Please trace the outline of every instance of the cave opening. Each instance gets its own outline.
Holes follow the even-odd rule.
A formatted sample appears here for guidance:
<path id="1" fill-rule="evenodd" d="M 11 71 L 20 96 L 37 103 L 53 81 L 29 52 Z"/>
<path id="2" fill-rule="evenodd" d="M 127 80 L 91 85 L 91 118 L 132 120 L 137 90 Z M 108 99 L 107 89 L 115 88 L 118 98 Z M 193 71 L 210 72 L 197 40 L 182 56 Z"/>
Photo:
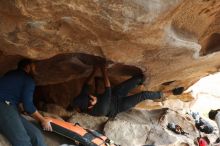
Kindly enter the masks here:
<path id="1" fill-rule="evenodd" d="M 37 62 L 37 73 L 36 79 L 38 86 L 36 87 L 35 98 L 35 103 L 40 110 L 48 111 L 48 108 L 44 105 L 52 104 L 60 106 L 66 109 L 73 98 L 77 96 L 80 92 L 83 85 L 85 79 L 90 73 L 92 71 L 93 65 L 101 65 L 106 63 L 108 67 L 109 78 L 112 85 L 113 86 L 129 78 L 134 75 L 142 74 L 141 69 L 135 66 L 126 65 L 108 60 L 102 57 L 81 53 L 73 53 L 71 54 L 61 54 L 49 59 L 43 60 Z M 91 87 L 91 92 L 101 92 L 104 90 L 104 86 L 100 71 L 95 74 L 94 82 Z M 99 87 L 95 88 L 96 85 L 99 85 Z M 95 91 L 96 88 L 100 91 Z"/>

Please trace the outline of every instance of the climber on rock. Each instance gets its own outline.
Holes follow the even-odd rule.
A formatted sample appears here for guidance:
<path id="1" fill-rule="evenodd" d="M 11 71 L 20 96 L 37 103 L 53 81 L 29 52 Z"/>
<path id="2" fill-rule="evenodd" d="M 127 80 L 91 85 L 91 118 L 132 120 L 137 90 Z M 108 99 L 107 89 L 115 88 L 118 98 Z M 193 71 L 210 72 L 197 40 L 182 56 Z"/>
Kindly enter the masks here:
<path id="1" fill-rule="evenodd" d="M 24 59 L 19 62 L 16 70 L 10 71 L 0 78 L 0 133 L 4 135 L 9 141 L 13 146 L 46 146 L 43 136 L 41 132 L 37 127 L 27 120 L 19 113 L 18 108 L 19 104 L 22 103 L 25 111 L 35 119 L 40 122 L 44 130 L 53 131 L 51 127 L 50 122 L 41 115 L 36 108 L 33 103 L 33 95 L 35 87 L 35 84 L 32 76 L 35 72 L 35 65 L 30 59 Z"/>
<path id="2" fill-rule="evenodd" d="M 108 76 L 106 65 L 104 65 L 100 67 L 102 74 L 104 82 L 105 88 L 105 90 L 103 94 L 95 95 L 90 94 L 89 91 L 89 82 L 90 84 L 97 70 L 99 68 L 95 66 L 94 65 L 93 70 L 89 76 L 86 80 L 83 86 L 80 95 L 73 99 L 73 100 L 68 108 L 69 109 L 74 109 L 80 112 L 88 113 L 89 114 L 95 116 L 104 116 L 113 117 L 117 115 L 117 114 L 121 112 L 126 111 L 133 107 L 142 101 L 148 99 L 154 100 L 158 99 L 162 101 L 166 99 L 166 97 L 173 94 L 173 95 L 177 95 L 182 94 L 182 93 L 184 89 L 183 87 L 175 88 L 175 89 L 164 92 L 156 91 L 155 92 L 149 91 L 143 91 L 139 93 L 132 95 L 128 96 L 129 91 L 134 88 L 144 83 L 144 78 L 143 74 L 136 75 L 125 81 L 114 87 L 111 87 L 111 85 Z"/>

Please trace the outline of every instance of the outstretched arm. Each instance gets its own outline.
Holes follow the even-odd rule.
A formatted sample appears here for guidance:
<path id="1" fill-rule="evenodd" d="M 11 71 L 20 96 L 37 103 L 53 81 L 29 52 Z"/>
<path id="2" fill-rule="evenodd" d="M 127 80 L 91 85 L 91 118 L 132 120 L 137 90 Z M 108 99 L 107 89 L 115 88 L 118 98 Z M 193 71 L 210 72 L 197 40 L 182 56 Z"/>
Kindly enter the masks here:
<path id="1" fill-rule="evenodd" d="M 101 69 L 104 80 L 104 84 L 106 88 L 108 87 L 112 87 L 111 86 L 108 75 L 106 66 L 102 66 Z"/>
<path id="2" fill-rule="evenodd" d="M 51 128 L 50 120 L 49 120 L 45 118 L 36 110 L 33 114 L 31 114 L 32 117 L 39 122 L 40 122 L 43 129 L 44 130 L 48 131 L 52 131 L 52 126 Z"/>
<path id="3" fill-rule="evenodd" d="M 110 82 L 108 77 L 107 70 L 105 66 L 103 66 L 102 65 L 101 70 L 104 80 L 103 80 L 105 85 L 105 89 L 104 93 L 99 95 L 98 97 L 97 95 L 97 102 L 95 106 L 99 108 L 93 108 L 91 111 L 92 114 L 93 112 L 93 115 L 100 116 L 104 116 L 108 115 L 109 111 L 110 111 L 111 99 L 111 93 Z"/>
<path id="4" fill-rule="evenodd" d="M 87 78 L 86 77 L 85 84 L 91 84 L 92 80 L 92 79 L 94 76 L 97 70 L 97 66 L 93 66 L 93 69 L 89 76 Z"/>
<path id="5" fill-rule="evenodd" d="M 52 131 L 52 128 L 50 124 L 50 121 L 49 121 L 40 114 L 33 103 L 33 95 L 35 87 L 35 83 L 34 82 L 31 78 L 27 78 L 26 82 L 24 83 L 24 87 L 23 89 L 21 101 L 23 105 L 24 110 L 36 120 L 40 122 L 44 130 L 48 131 Z"/>
<path id="6" fill-rule="evenodd" d="M 80 94 L 75 98 L 74 97 L 68 108 L 70 109 L 70 110 L 74 108 L 78 111 L 81 111 L 81 109 L 80 109 L 82 105 L 84 106 L 82 97 L 87 97 L 89 94 L 89 84 L 93 83 L 92 82 L 92 80 L 96 72 L 97 68 L 97 66 L 93 66 L 93 69 L 89 76 L 87 77 L 82 87 Z"/>

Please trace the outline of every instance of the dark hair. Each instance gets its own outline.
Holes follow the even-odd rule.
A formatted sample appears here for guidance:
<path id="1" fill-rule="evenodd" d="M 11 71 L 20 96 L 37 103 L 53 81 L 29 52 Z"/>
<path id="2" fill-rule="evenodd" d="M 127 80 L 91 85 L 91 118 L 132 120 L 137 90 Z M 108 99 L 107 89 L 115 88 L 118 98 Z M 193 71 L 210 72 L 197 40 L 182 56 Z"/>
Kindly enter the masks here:
<path id="1" fill-rule="evenodd" d="M 216 109 L 218 110 L 210 110 L 210 113 L 209 111 L 208 115 L 211 120 L 215 120 L 215 117 L 218 112 L 219 110 L 220 112 L 220 109 Z"/>
<path id="2" fill-rule="evenodd" d="M 23 59 L 19 61 L 17 65 L 17 69 L 23 69 L 27 66 L 33 63 L 34 62 L 30 59 Z"/>

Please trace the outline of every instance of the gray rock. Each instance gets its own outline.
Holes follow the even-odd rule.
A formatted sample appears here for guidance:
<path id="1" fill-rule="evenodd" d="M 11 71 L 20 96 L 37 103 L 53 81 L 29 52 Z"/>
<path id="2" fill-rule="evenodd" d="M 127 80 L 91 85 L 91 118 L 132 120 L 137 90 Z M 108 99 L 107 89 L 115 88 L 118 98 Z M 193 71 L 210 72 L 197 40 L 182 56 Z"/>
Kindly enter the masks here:
<path id="1" fill-rule="evenodd" d="M 102 131 L 104 128 L 104 126 L 108 119 L 108 117 L 97 117 L 91 116 L 87 114 L 81 113 L 76 113 L 67 121 L 73 123 L 78 123 L 82 126 L 86 128 L 95 130 Z"/>
<path id="2" fill-rule="evenodd" d="M 170 110 L 166 109 L 162 109 L 160 110 L 149 111 L 131 110 L 124 113 L 118 114 L 116 118 L 107 122 L 104 129 L 105 134 L 111 139 L 115 141 L 115 143 L 119 144 L 123 146 L 140 146 L 144 145 L 169 146 L 194 146 L 195 139 L 199 136 L 198 132 L 193 123 L 194 121 L 187 116 L 189 115 L 182 114 L 175 111 Z M 185 132 L 189 133 L 189 135 L 179 135 L 167 129 L 166 125 L 170 122 L 172 122 L 181 126 Z"/>

